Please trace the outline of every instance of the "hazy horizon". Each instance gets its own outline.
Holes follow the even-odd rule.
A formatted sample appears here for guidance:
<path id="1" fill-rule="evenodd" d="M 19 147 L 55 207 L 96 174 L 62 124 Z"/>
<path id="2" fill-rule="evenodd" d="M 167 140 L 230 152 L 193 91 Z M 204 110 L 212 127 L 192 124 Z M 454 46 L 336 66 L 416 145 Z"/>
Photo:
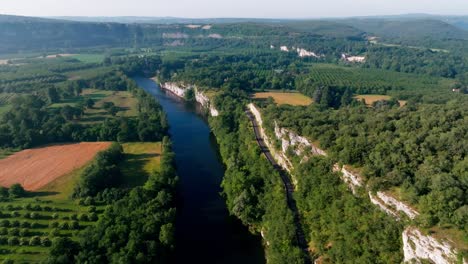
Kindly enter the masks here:
<path id="1" fill-rule="evenodd" d="M 465 0 L 449 0 L 445 1 L 435 0 L 412 0 L 411 2 L 403 0 L 384 1 L 372 0 L 331 0 L 325 1 L 291 0 L 286 2 L 263 0 L 251 1 L 247 0 L 227 1 L 201 0 L 197 1 L 185 0 L 174 0 L 170 2 L 143 0 L 135 0 L 131 1 L 125 0 L 103 0 L 99 1 L 81 0 L 70 0 L 66 1 L 52 0 L 16 0 L 12 2 L 4 2 L 0 7 L 0 14 L 27 16 L 50 17 L 74 16 L 81 17 L 114 17 L 118 16 L 133 17 L 167 17 L 190 18 L 283 18 L 288 19 L 342 17 L 367 16 L 379 16 L 413 14 L 448 15 L 458 16 L 463 15 L 468 15 L 468 5 Z"/>

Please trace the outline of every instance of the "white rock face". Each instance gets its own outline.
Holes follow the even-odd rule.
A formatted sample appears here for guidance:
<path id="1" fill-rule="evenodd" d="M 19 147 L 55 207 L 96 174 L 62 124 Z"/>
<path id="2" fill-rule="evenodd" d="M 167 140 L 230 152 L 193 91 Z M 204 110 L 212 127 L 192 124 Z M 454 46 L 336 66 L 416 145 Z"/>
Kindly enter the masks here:
<path id="1" fill-rule="evenodd" d="M 290 145 L 292 147 L 297 156 L 298 155 L 306 154 L 304 151 L 307 147 L 311 149 L 310 155 L 321 155 L 326 156 L 327 154 L 321 149 L 317 147 L 313 144 L 309 142 L 309 140 L 304 137 L 300 136 L 293 132 L 289 130 L 284 128 L 280 128 L 275 121 L 275 134 L 277 139 L 281 140 L 282 144 L 282 150 L 285 154 Z"/>
<path id="2" fill-rule="evenodd" d="M 301 57 L 314 57 L 319 58 L 320 56 L 313 52 L 311 52 L 301 48 L 297 48 L 297 50 L 296 50 L 300 58 Z"/>
<path id="3" fill-rule="evenodd" d="M 397 220 L 400 220 L 400 218 L 398 214 L 394 211 L 388 208 L 383 201 L 382 201 L 378 198 L 374 197 L 371 192 L 369 192 L 369 196 L 371 203 L 377 206 L 382 210 L 389 215 L 393 217 Z"/>
<path id="4" fill-rule="evenodd" d="M 347 184 L 350 189 L 352 190 L 353 194 L 356 194 L 357 188 L 363 186 L 363 180 L 361 176 L 361 175 L 352 172 L 344 166 L 340 166 L 339 164 L 335 164 L 333 168 L 334 173 L 335 172 L 341 172 L 343 181 Z"/>
<path id="5" fill-rule="evenodd" d="M 266 134 L 263 127 L 263 121 L 260 113 L 258 109 L 252 103 L 248 105 L 248 106 L 250 110 L 253 114 L 259 126 L 260 133 L 265 143 L 269 149 L 271 153 L 272 153 L 275 160 L 282 168 L 291 173 L 292 163 L 286 156 L 282 151 L 276 151 L 276 150 L 271 142 L 272 142 L 268 136 Z M 295 185 L 297 184 L 297 180 L 291 175 L 294 183 Z"/>
<path id="6" fill-rule="evenodd" d="M 167 90 L 171 92 L 179 97 L 184 97 L 187 89 L 190 89 L 175 83 L 167 82 L 163 84 L 160 84 L 160 87 Z"/>
<path id="7" fill-rule="evenodd" d="M 289 52 L 289 50 L 287 46 L 282 46 L 281 45 L 280 50 L 285 52 Z"/>
<path id="8" fill-rule="evenodd" d="M 377 194 L 378 198 L 384 202 L 385 204 L 391 208 L 393 208 L 398 211 L 402 212 L 411 219 L 413 219 L 420 214 L 415 210 L 409 207 L 409 206 L 393 197 L 383 192 L 377 192 Z"/>
<path id="9" fill-rule="evenodd" d="M 192 85 L 188 86 L 187 86 L 180 84 L 169 82 L 167 82 L 163 84 L 160 84 L 160 87 L 167 90 L 171 92 L 179 97 L 184 98 L 185 96 L 186 91 L 190 89 L 194 89 L 195 91 L 195 97 L 196 101 L 202 105 L 204 107 L 208 108 L 210 111 L 210 115 L 214 117 L 219 116 L 219 112 L 215 107 L 211 105 L 211 102 L 209 98 L 201 92 L 199 92 L 197 88 Z"/>
<path id="10" fill-rule="evenodd" d="M 417 228 L 413 227 L 409 227 L 404 230 L 402 235 L 403 241 L 404 261 L 406 262 L 415 261 L 420 264 L 420 259 L 426 259 L 431 261 L 437 264 L 447 264 L 456 263 L 457 259 L 457 252 L 446 242 L 439 242 L 434 238 L 430 236 L 423 235 Z M 467 263 L 465 259 L 462 263 Z"/>
<path id="11" fill-rule="evenodd" d="M 361 63 L 365 62 L 366 58 L 365 56 L 350 56 L 348 55 L 343 53 L 342 55 L 342 59 L 348 62 L 354 62 Z"/>
<path id="12" fill-rule="evenodd" d="M 419 263 L 421 259 L 428 259 L 437 264 L 455 263 L 456 259 L 456 250 L 446 242 L 439 242 L 433 237 L 423 235 L 420 231 L 413 227 L 409 227 L 403 232 L 402 236 L 404 247 L 404 260 Z M 304 155 L 304 159 L 312 155 L 327 155 L 326 152 L 316 147 L 306 139 L 287 129 L 280 127 L 275 121 L 275 135 L 281 142 L 281 150 L 276 151 L 271 143 L 263 128 L 263 122 L 260 111 L 252 104 L 248 105 L 258 123 L 260 132 L 267 146 L 270 150 L 278 164 L 286 170 L 290 172 L 293 168 L 292 164 L 285 154 L 286 151 L 291 145 L 296 155 Z M 406 204 L 383 192 L 377 192 L 376 197 L 370 192 L 368 192 L 371 203 L 377 206 L 390 216 L 394 217 L 397 221 L 401 219 L 400 211 L 412 220 L 420 214 Z M 343 180 L 355 194 L 358 187 L 365 187 L 363 178 L 357 173 L 352 172 L 348 167 L 335 164 L 333 168 L 334 172 L 341 171 Z M 311 147 L 311 153 L 304 153 L 305 147 Z M 291 175 L 296 186 L 298 182 L 293 175 Z M 464 259 L 463 264 L 468 264 Z"/>

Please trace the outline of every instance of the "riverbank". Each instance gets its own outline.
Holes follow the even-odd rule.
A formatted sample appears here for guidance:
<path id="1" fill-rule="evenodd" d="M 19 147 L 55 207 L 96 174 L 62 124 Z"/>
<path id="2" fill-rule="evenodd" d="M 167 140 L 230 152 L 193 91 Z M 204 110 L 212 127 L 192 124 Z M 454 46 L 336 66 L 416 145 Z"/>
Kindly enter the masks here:
<path id="1" fill-rule="evenodd" d="M 211 130 L 206 121 L 201 115 L 203 113 L 196 105 L 186 102 L 174 94 L 163 92 L 153 80 L 144 78 L 135 78 L 138 85 L 157 98 L 166 113 L 170 128 L 169 132 L 176 157 L 177 173 L 180 178 L 179 194 L 180 206 L 177 214 L 176 231 L 176 263 L 237 263 L 258 264 L 265 263 L 264 251 L 260 236 L 254 236 L 236 219 L 229 215 L 224 199 L 219 195 L 224 173 L 224 168 L 222 162 L 218 157 L 217 150 L 210 137 Z"/>

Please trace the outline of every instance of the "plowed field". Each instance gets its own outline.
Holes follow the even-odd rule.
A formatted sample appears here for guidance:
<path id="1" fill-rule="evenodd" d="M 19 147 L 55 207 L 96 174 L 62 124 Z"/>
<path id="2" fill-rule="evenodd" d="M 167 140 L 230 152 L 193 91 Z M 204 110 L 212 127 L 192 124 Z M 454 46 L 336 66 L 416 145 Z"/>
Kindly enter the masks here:
<path id="1" fill-rule="evenodd" d="M 39 148 L 23 150 L 0 161 L 0 185 L 7 187 L 19 182 L 26 190 L 35 191 L 46 185 L 50 182 L 83 166 L 94 158 L 97 152 L 107 149 L 111 143 L 109 142 L 95 142 L 91 143 L 82 143 L 61 145 L 57 145 Z"/>

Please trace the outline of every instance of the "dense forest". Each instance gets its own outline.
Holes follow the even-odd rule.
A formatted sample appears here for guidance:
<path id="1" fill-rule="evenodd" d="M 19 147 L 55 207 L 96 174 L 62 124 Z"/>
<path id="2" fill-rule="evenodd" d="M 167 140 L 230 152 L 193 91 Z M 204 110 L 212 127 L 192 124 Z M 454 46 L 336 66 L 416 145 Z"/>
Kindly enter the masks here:
<path id="1" fill-rule="evenodd" d="M 360 105 L 352 107 L 343 107 L 336 110 L 324 110 L 319 107 L 276 107 L 271 104 L 265 112 L 270 120 L 278 120 L 281 126 L 289 128 L 320 143 L 320 147 L 326 149 L 333 160 L 363 168 L 363 174 L 373 189 L 399 189 L 403 199 L 415 205 L 422 213 L 420 220 L 422 225 L 429 226 L 437 224 L 453 224 L 462 229 L 467 226 L 466 201 L 468 186 L 466 180 L 468 146 L 466 142 L 468 125 L 465 114 L 468 110 L 464 99 L 450 101 L 442 105 L 409 105 L 405 107 L 386 105 L 380 107 L 370 108 Z"/>
<path id="2" fill-rule="evenodd" d="M 295 226 L 293 220 L 293 216 L 286 203 L 286 195 L 284 191 L 280 176 L 264 158 L 259 158 L 261 151 L 254 142 L 255 138 L 249 127 L 249 122 L 244 113 L 242 104 L 247 98 L 245 93 L 225 93 L 217 97 L 216 105 L 220 107 L 222 115 L 211 120 L 211 125 L 218 142 L 226 169 L 223 181 L 223 194 L 226 199 L 227 206 L 231 214 L 239 218 L 245 225 L 250 226 L 257 232 L 262 232 L 267 245 L 265 250 L 268 263 L 305 263 L 305 255 L 298 246 L 295 237 Z"/>

